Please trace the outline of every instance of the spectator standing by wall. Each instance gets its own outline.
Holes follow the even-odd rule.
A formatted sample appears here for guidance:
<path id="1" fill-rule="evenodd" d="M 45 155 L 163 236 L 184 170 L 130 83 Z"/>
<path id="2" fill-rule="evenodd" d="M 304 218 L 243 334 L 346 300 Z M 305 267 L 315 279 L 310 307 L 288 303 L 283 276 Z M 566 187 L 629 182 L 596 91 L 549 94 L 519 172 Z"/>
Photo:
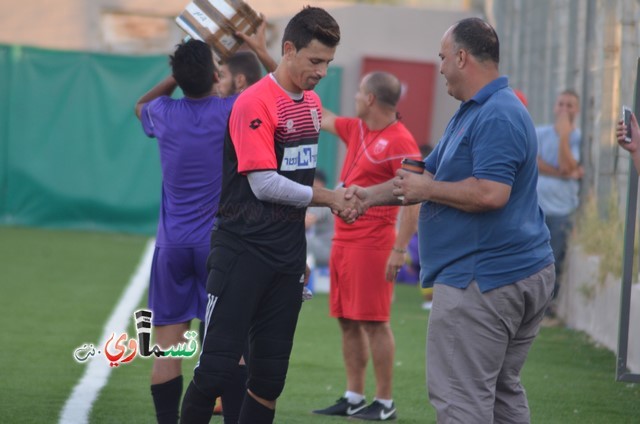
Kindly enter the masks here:
<path id="1" fill-rule="evenodd" d="M 573 227 L 574 213 L 578 206 L 579 200 L 579 181 L 585 173 L 579 163 L 581 138 L 580 130 L 576 126 L 576 122 L 580 108 L 578 94 L 572 90 L 564 90 L 558 95 L 554 107 L 555 123 L 536 128 L 538 143 L 538 164 L 539 176 L 537 190 L 540 205 L 545 215 L 545 222 L 550 232 L 552 249 L 554 254 L 556 270 L 556 280 L 553 298 L 557 297 L 569 237 Z M 547 314 L 554 316 L 553 303 Z"/>

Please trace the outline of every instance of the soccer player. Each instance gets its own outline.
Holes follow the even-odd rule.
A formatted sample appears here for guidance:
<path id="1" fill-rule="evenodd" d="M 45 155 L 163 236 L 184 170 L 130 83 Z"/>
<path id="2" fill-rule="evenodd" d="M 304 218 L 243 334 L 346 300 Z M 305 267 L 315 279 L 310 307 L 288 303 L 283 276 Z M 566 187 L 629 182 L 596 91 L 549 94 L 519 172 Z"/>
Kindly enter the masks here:
<path id="1" fill-rule="evenodd" d="M 346 202 L 343 189 L 336 191 L 312 187 L 317 159 L 317 145 L 322 117 L 320 99 L 312 90 L 326 73 L 340 39 L 339 27 L 335 20 L 322 8 L 306 7 L 291 19 L 284 31 L 282 46 L 282 58 L 276 70 L 243 92 L 233 107 L 225 140 L 221 203 L 212 237 L 208 266 L 209 274 L 207 288 L 209 299 L 206 321 L 207 327 L 201 356 L 183 401 L 181 423 L 208 423 L 215 398 L 222 392 L 233 368 L 237 363 L 248 335 L 250 347 L 248 388 L 240 414 L 239 423 L 261 424 L 274 422 L 276 400 L 283 390 L 299 312 L 301 308 L 306 256 L 304 220 L 306 205 L 330 206 L 334 211 L 350 211 L 359 205 Z"/>
<path id="2" fill-rule="evenodd" d="M 178 46 L 171 59 L 172 75 L 166 78 L 138 100 L 135 110 L 147 135 L 158 139 L 163 177 L 161 210 L 152 268 L 148 303 L 153 312 L 154 334 L 158 345 L 166 347 L 183 342 L 183 334 L 189 329 L 191 319 L 196 318 L 204 321 L 207 298 L 205 287 L 207 278 L 206 261 L 209 251 L 209 238 L 220 195 L 222 179 L 222 150 L 228 116 L 239 91 L 259 79 L 261 71 L 258 59 L 252 51 L 238 53 L 229 59 L 227 67 L 230 77 L 239 82 L 227 88 L 224 99 L 212 95 L 216 71 L 210 47 L 203 42 L 192 40 Z M 181 358 L 155 358 L 151 378 L 151 391 L 159 423 L 177 423 L 182 390 Z M 247 370 L 241 360 L 222 396 L 225 423 L 237 422 L 240 408 L 246 387 Z M 177 100 L 169 97 L 179 85 L 186 96 Z"/>
<path id="3" fill-rule="evenodd" d="M 219 96 L 224 97 L 240 93 L 260 79 L 262 75 L 258 61 L 255 55 L 252 51 L 240 51 L 219 65 L 218 80 L 216 87 Z"/>

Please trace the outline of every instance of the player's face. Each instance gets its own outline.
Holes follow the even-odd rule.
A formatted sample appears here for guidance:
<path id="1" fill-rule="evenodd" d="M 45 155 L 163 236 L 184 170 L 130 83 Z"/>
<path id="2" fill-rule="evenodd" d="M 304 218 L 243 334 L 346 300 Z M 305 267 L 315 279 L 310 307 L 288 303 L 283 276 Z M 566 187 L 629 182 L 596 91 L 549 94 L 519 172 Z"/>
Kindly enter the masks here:
<path id="1" fill-rule="evenodd" d="M 326 76 L 329 63 L 333 61 L 336 49 L 336 47 L 329 47 L 314 39 L 306 47 L 296 50 L 290 43 L 290 49 L 287 55 L 289 66 L 289 76 L 293 84 L 298 88 L 302 90 L 313 90 L 322 78 Z"/>
<path id="2" fill-rule="evenodd" d="M 228 66 L 223 64 L 219 69 L 219 80 L 217 86 L 218 93 L 220 97 L 226 97 L 231 95 L 235 93 L 236 89 L 233 77 L 229 70 Z"/>

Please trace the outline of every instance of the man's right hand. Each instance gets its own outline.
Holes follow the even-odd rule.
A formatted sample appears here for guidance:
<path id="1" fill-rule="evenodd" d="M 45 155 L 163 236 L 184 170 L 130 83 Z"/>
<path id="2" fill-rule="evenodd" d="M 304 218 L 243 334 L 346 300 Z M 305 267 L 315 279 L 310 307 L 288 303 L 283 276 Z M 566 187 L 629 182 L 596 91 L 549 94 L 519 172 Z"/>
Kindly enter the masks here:
<path id="1" fill-rule="evenodd" d="M 266 35 L 266 29 L 267 23 L 264 15 L 261 15 L 262 23 L 256 28 L 256 33 L 252 35 L 248 35 L 242 32 L 238 31 L 235 35 L 243 40 L 247 45 L 250 49 L 257 53 L 258 51 L 267 50 Z"/>
<path id="2" fill-rule="evenodd" d="M 638 151 L 640 147 L 640 128 L 636 119 L 635 114 L 632 113 L 630 122 L 631 128 L 631 141 L 626 143 L 625 138 L 627 128 L 623 120 L 619 121 L 616 127 L 616 132 L 618 144 L 624 149 L 632 153 Z"/>
<path id="3" fill-rule="evenodd" d="M 357 218 L 366 212 L 367 207 L 359 196 L 355 195 L 356 189 L 366 190 L 357 186 L 352 186 L 347 189 L 341 188 L 335 190 L 336 200 L 336 206 L 331 210 L 347 223 L 351 224 L 357 220 Z"/>
<path id="4" fill-rule="evenodd" d="M 261 14 L 262 22 L 258 27 L 255 34 L 251 35 L 247 35 L 241 32 L 236 32 L 236 36 L 244 41 L 247 45 L 256 55 L 268 72 L 271 72 L 275 70 L 278 64 L 269 54 L 267 47 L 267 39 L 266 35 L 267 23 L 265 16 Z"/>
<path id="5" fill-rule="evenodd" d="M 554 127 L 556 132 L 560 137 L 564 136 L 568 141 L 568 136 L 569 136 L 573 128 L 568 112 L 560 112 L 556 117 L 556 119 Z"/>

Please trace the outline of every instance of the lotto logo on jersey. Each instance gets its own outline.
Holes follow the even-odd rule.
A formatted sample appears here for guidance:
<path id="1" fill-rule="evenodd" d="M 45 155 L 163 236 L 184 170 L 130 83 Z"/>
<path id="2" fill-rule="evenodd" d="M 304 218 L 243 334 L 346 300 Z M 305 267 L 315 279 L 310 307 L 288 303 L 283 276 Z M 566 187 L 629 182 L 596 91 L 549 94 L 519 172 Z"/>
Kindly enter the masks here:
<path id="1" fill-rule="evenodd" d="M 250 123 L 249 127 L 254 130 L 258 128 L 259 128 L 262 123 L 263 122 L 259 119 L 257 118 L 253 120 Z"/>
<path id="2" fill-rule="evenodd" d="M 281 171 L 294 171 L 300 169 L 311 169 L 316 168 L 317 160 L 317 144 L 311 145 L 302 145 L 295 147 L 289 147 L 285 148 L 280 168 Z"/>

